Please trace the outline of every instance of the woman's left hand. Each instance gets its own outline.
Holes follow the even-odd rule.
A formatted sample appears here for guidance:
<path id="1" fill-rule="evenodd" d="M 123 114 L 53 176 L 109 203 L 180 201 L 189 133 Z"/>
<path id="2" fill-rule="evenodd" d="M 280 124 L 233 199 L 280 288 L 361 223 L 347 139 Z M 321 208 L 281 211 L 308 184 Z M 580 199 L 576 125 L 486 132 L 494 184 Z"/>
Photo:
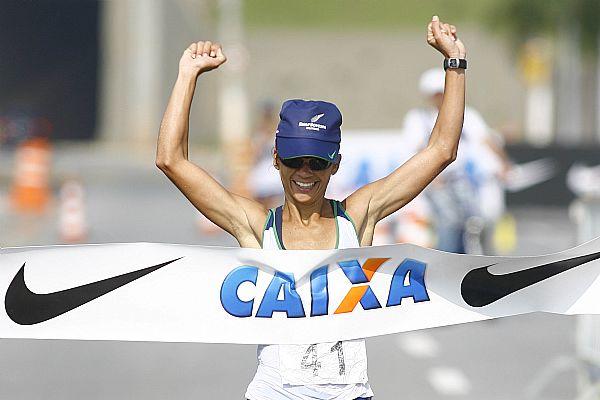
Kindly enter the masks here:
<path id="1" fill-rule="evenodd" d="M 466 58 L 466 50 L 464 45 L 461 40 L 457 37 L 457 31 L 455 26 L 443 22 L 439 20 L 438 16 L 433 16 L 432 21 L 428 24 L 427 31 L 427 40 L 428 44 L 435 48 L 447 58 Z"/>

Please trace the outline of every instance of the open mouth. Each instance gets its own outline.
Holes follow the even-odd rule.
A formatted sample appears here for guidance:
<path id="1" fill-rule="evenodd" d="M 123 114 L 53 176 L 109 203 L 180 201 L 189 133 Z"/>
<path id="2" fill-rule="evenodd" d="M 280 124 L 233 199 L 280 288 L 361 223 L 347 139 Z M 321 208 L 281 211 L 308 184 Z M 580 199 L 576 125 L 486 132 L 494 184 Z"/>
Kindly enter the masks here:
<path id="1" fill-rule="evenodd" d="M 292 180 L 293 183 L 296 188 L 301 192 L 308 192 L 310 191 L 316 186 L 317 182 L 302 182 L 294 180 Z"/>

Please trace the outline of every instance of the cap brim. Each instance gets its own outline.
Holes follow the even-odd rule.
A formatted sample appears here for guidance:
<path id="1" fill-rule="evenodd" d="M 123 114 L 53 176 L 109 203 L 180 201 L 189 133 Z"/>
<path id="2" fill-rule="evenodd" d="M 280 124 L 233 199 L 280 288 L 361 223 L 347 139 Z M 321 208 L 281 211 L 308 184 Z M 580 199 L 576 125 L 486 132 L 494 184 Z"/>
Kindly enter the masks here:
<path id="1" fill-rule="evenodd" d="M 325 141 L 302 138 L 276 137 L 276 148 L 278 156 L 283 159 L 301 157 L 315 157 L 323 159 L 330 162 L 334 162 L 339 151 L 339 143 L 329 142 Z"/>

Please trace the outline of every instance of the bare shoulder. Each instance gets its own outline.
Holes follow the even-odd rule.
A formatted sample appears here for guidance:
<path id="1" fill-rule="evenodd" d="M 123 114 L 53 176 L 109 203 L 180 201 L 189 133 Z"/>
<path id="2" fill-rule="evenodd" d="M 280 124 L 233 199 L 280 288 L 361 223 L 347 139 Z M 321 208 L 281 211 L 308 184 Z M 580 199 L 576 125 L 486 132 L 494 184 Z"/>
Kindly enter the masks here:
<path id="1" fill-rule="evenodd" d="M 377 221 L 369 213 L 372 196 L 369 186 L 363 186 L 363 187 L 354 192 L 345 199 L 342 204 L 345 209 L 347 214 L 351 217 L 355 225 L 360 245 L 363 246 L 369 246 L 372 242 L 374 228 Z"/>
<path id="2" fill-rule="evenodd" d="M 248 248 L 262 248 L 262 236 L 265 223 L 269 211 L 260 203 L 252 199 L 237 195 L 234 195 L 238 204 L 245 215 L 246 222 L 245 226 L 240 226 L 234 229 L 233 235 L 238 241 L 241 247 Z"/>

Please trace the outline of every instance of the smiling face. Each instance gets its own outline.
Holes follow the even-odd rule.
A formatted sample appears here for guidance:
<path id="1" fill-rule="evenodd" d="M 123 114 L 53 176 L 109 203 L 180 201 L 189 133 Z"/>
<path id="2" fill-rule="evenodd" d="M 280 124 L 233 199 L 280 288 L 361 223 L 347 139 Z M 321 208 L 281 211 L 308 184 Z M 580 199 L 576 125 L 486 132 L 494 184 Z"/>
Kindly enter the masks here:
<path id="1" fill-rule="evenodd" d="M 303 157 L 303 162 L 301 168 L 291 168 L 285 165 L 277 156 L 276 150 L 274 153 L 274 166 L 280 171 L 280 175 L 285 194 L 289 196 L 299 203 L 311 204 L 317 200 L 324 198 L 327 186 L 332 175 L 338 171 L 340 155 L 336 163 L 323 170 L 314 170 L 310 168 L 309 161 L 310 157 Z"/>

